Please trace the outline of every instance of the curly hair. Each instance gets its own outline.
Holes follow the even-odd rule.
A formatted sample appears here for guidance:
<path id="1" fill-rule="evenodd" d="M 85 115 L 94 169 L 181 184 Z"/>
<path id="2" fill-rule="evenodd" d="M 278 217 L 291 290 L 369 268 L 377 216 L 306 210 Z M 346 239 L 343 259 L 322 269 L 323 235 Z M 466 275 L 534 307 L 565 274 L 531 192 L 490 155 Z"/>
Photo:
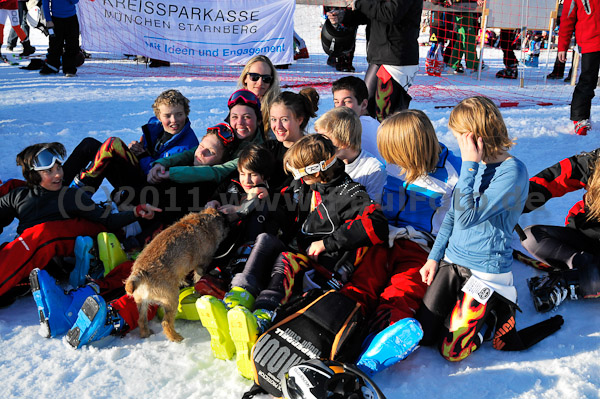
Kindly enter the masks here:
<path id="1" fill-rule="evenodd" d="M 177 90 L 171 89 L 163 92 L 157 97 L 152 106 L 154 112 L 157 118 L 160 116 L 160 111 L 159 109 L 160 105 L 169 105 L 173 106 L 182 105 L 184 109 L 186 116 L 189 116 L 190 111 L 189 100 Z"/>

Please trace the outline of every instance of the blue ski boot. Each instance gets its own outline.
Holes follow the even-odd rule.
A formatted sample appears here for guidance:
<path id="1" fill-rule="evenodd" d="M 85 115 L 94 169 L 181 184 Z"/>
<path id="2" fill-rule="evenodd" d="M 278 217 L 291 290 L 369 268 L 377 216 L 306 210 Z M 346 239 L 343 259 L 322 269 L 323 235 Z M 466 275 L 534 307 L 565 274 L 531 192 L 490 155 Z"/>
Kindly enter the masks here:
<path id="1" fill-rule="evenodd" d="M 75 267 L 69 276 L 69 282 L 72 287 L 75 288 L 85 284 L 86 277 L 89 273 L 91 261 L 93 257 L 91 251 L 93 248 L 93 238 L 86 236 L 78 236 L 75 241 L 74 251 L 76 260 Z"/>
<path id="2" fill-rule="evenodd" d="M 404 359 L 416 349 L 423 336 L 423 331 L 418 321 L 412 318 L 405 318 L 388 327 L 377 334 L 372 340 L 365 351 L 361 355 L 357 363 L 358 368 L 371 376 L 376 373 Z"/>
<path id="3" fill-rule="evenodd" d="M 106 304 L 105 300 L 100 295 L 94 295 L 87 298 L 81 307 L 76 320 L 73 326 L 67 334 L 67 342 L 75 348 L 81 348 L 82 346 L 101 339 L 115 332 L 121 331 L 125 325 L 123 318 L 110 306 Z"/>
<path id="4" fill-rule="evenodd" d="M 98 286 L 92 283 L 78 289 L 67 292 L 60 287 L 55 279 L 49 275 L 47 271 L 35 268 L 29 276 L 32 293 L 37 306 L 40 322 L 40 334 L 46 338 L 53 337 L 66 333 L 71 327 L 76 320 L 78 311 L 86 298 L 99 292 Z"/>

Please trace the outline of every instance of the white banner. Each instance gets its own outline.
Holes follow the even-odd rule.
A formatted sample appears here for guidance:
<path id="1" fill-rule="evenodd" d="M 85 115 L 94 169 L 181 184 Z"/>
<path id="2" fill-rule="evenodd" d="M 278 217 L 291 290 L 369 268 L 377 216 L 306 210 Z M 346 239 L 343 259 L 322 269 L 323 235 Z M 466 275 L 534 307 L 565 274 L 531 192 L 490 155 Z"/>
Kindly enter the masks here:
<path id="1" fill-rule="evenodd" d="M 268 56 L 274 64 L 291 64 L 293 59 L 293 18 L 296 0 L 80 0 L 78 13 L 84 50 L 123 54 L 141 55 L 161 60 L 200 65 L 243 65 L 252 57 L 259 54 Z"/>

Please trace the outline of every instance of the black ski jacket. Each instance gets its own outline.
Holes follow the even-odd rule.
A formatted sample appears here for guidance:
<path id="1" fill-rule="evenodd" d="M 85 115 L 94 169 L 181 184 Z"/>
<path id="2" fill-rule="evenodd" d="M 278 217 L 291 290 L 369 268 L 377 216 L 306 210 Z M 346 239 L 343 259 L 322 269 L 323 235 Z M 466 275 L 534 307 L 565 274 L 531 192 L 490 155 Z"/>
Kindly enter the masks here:
<path id="1" fill-rule="evenodd" d="M 356 259 L 356 252 L 361 248 L 387 242 L 389 229 L 387 220 L 378 204 L 372 201 L 363 186 L 353 181 L 341 168 L 338 177 L 327 183 L 318 183 L 308 186 L 300 180 L 294 180 L 283 194 L 291 197 L 291 203 L 298 229 L 296 236 L 298 247 L 302 250 L 306 250 L 312 242 L 323 240 L 326 251 L 319 256 L 319 263 L 330 269 L 334 269 L 333 265 L 338 263 L 345 255 L 347 260 L 352 264 Z"/>
<path id="2" fill-rule="evenodd" d="M 65 187 L 58 191 L 49 191 L 39 186 L 32 187 L 20 187 L 12 190 L 0 198 L 0 232 L 16 218 L 20 221 L 16 231 L 19 235 L 26 229 L 42 223 L 79 217 L 94 222 L 101 223 L 110 230 L 116 230 L 137 220 L 133 211 L 126 211 L 114 214 L 110 214 L 110 209 L 106 209 L 98 205 L 82 190 Z"/>
<path id="3" fill-rule="evenodd" d="M 356 11 L 348 12 L 344 18 L 344 24 L 354 25 L 367 24 L 367 60 L 369 64 L 403 66 L 419 64 L 419 47 L 418 40 L 423 4 L 423 0 L 355 0 Z"/>

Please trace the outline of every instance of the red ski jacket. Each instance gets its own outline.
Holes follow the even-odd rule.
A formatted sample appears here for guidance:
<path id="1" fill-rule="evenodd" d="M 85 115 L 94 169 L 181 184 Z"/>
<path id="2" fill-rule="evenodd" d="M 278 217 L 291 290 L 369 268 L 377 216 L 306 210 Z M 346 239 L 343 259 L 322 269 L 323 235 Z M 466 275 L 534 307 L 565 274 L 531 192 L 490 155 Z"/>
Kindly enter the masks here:
<path id="1" fill-rule="evenodd" d="M 575 29 L 576 41 L 581 48 L 582 54 L 600 51 L 600 0 L 564 0 L 563 9 L 560 22 L 558 47 L 558 51 L 564 51 L 568 50 L 573 32 Z"/>
<path id="2" fill-rule="evenodd" d="M 600 156 L 600 148 L 590 152 L 586 152 L 564 159 L 558 163 L 547 168 L 530 178 L 529 185 L 529 197 L 524 210 L 524 214 L 544 205 L 549 199 L 562 196 L 567 193 L 586 188 L 595 165 Z M 579 230 L 587 236 L 594 239 L 600 240 L 600 221 L 588 220 L 586 213 L 588 210 L 583 200 L 580 200 L 570 209 L 566 218 L 565 225 Z"/>
<path id="3" fill-rule="evenodd" d="M 15 10 L 19 9 L 18 8 L 18 1 L 16 0 L 0 0 L 0 9 Z"/>

